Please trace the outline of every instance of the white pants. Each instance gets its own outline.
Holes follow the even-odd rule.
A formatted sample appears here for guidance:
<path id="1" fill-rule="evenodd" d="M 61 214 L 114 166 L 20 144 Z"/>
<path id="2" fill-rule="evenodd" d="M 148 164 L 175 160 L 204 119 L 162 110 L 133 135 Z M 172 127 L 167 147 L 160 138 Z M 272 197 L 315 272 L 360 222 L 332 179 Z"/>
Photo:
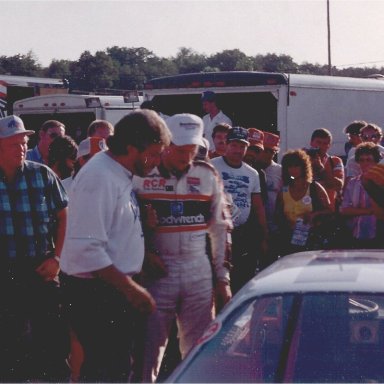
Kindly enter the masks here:
<path id="1" fill-rule="evenodd" d="M 181 354 L 183 359 L 201 336 L 213 317 L 212 312 L 213 299 L 212 292 L 212 274 L 209 262 L 205 255 L 204 259 L 196 260 L 192 262 L 167 262 L 168 276 L 157 281 L 148 288 L 156 302 L 157 310 L 149 316 L 147 324 L 147 331 L 145 335 L 143 363 L 143 382 L 155 382 L 159 372 L 173 322 L 176 317 Z"/>

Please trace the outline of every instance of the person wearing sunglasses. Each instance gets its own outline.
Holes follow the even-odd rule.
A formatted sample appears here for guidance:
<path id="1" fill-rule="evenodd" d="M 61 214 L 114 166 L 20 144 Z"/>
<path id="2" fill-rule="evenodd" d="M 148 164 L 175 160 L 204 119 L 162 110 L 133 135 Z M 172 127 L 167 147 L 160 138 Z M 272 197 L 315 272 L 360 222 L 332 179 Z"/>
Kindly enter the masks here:
<path id="1" fill-rule="evenodd" d="M 27 151 L 26 158 L 28 160 L 37 162 L 43 164 L 48 165 L 48 159 L 49 147 L 50 145 L 56 137 L 61 137 L 65 136 L 65 125 L 59 121 L 55 120 L 49 120 L 44 122 L 39 131 L 39 140 L 37 145 L 33 148 Z"/>
<path id="2" fill-rule="evenodd" d="M 371 142 L 377 145 L 382 157 L 384 157 L 384 147 L 380 143 L 383 136 L 382 133 L 382 129 L 377 125 L 373 123 L 368 123 L 360 129 L 360 137 L 362 142 Z M 356 162 L 355 158 L 356 146 L 349 151 L 348 158 L 346 164 L 346 181 L 348 181 L 353 177 L 355 177 L 361 174 L 361 170 L 360 165 Z"/>

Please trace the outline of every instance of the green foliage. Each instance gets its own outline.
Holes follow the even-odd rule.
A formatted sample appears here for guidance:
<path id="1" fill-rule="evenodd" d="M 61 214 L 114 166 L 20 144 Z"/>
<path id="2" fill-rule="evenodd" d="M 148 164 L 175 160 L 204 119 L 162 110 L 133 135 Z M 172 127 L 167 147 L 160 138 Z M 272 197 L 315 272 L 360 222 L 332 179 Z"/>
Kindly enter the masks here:
<path id="1" fill-rule="evenodd" d="M 195 72 L 244 71 L 255 71 L 328 75 L 328 66 L 305 62 L 301 64 L 296 63 L 291 56 L 282 54 L 269 53 L 265 55 L 248 56 L 238 49 L 225 50 L 208 56 L 197 52 L 190 48 L 181 47 L 175 56 L 166 58 L 156 56 L 153 52 L 143 47 L 124 47 L 112 46 L 103 51 L 99 51 L 94 54 L 86 50 L 80 55 L 79 59 L 74 61 L 53 59 L 48 68 L 42 68 L 32 51 L 24 55 L 20 54 L 13 56 L 0 56 L 0 74 L 32 76 L 43 76 L 55 78 L 67 78 L 72 89 L 96 92 L 101 89 L 112 88 L 123 90 L 142 89 L 145 82 L 152 78 Z M 332 67 L 332 74 L 336 76 L 367 77 L 384 72 L 384 68 L 355 67 L 341 68 Z"/>
<path id="2" fill-rule="evenodd" d="M 207 61 L 208 66 L 212 67 L 217 68 L 221 71 L 246 71 L 253 70 L 252 59 L 246 56 L 244 53 L 237 49 L 232 50 L 225 50 L 210 57 Z"/>
<path id="3" fill-rule="evenodd" d="M 179 50 L 175 58 L 172 59 L 172 60 L 176 67 L 179 74 L 199 72 L 203 71 L 206 66 L 207 59 L 205 55 L 198 54 L 193 50 L 189 48 L 183 47 L 179 49 Z"/>
<path id="4" fill-rule="evenodd" d="M 93 91 L 99 88 L 111 88 L 118 79 L 119 71 L 115 61 L 105 52 L 99 51 L 93 56 L 89 51 L 85 51 L 81 55 L 79 60 L 71 63 L 70 68 L 71 76 L 71 80 L 75 85 L 76 88 L 88 91 Z"/>
<path id="5" fill-rule="evenodd" d="M 52 61 L 48 68 L 46 68 L 44 72 L 44 76 L 54 78 L 66 78 L 70 76 L 70 69 L 73 62 L 68 60 L 52 60 Z"/>
<path id="6" fill-rule="evenodd" d="M 23 76 L 42 76 L 42 68 L 38 62 L 37 59 L 32 51 L 30 51 L 25 55 L 18 54 L 13 56 L 8 57 L 4 56 L 0 56 L 0 73 L 5 74 Z"/>
<path id="7" fill-rule="evenodd" d="M 261 71 L 268 72 L 298 73 L 299 65 L 295 63 L 291 57 L 287 55 L 279 55 L 268 53 L 266 56 L 260 55 L 255 56 L 253 63 L 254 63 L 254 67 Z"/>

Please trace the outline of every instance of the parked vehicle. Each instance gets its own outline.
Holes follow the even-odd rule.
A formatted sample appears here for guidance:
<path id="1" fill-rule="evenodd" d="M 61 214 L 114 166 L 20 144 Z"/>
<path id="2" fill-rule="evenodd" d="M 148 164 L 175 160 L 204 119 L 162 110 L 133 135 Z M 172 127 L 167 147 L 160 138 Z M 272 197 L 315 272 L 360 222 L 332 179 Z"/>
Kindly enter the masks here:
<path id="1" fill-rule="evenodd" d="M 140 106 L 140 100 L 138 96 L 132 97 L 97 95 L 80 95 L 68 94 L 66 95 L 56 95 L 38 96 L 24 99 L 17 101 L 14 105 L 14 114 L 22 118 L 26 127 L 37 132 L 43 123 L 47 120 L 53 119 L 58 120 L 65 124 L 66 128 L 66 132 L 78 142 L 82 141 L 86 136 L 87 128 L 91 122 L 97 119 L 107 120 L 114 125 L 117 122 L 124 116 Z M 30 145 L 34 145 L 32 139 Z"/>
<path id="2" fill-rule="evenodd" d="M 303 252 L 283 257 L 255 277 L 244 287 L 235 296 L 210 325 L 195 347 L 170 376 L 166 382 L 202 382 L 206 383 L 225 382 L 384 382 L 384 287 L 382 283 L 384 276 L 384 250 L 336 250 Z"/>
<path id="3" fill-rule="evenodd" d="M 58 93 L 68 93 L 68 85 L 64 80 L 51 78 L 32 77 L 24 76 L 0 75 L 0 118 L 13 113 L 13 103 L 18 100 L 38 95 L 44 95 Z"/>
<path id="4" fill-rule="evenodd" d="M 384 81 L 375 78 L 371 79 L 276 73 L 248 72 L 216 72 L 214 73 L 198 73 L 164 77 L 151 80 L 145 84 L 144 98 L 153 102 L 155 109 L 167 115 L 185 112 L 193 113 L 202 116 L 200 94 L 207 89 L 217 92 L 219 105 L 225 114 L 230 117 L 234 125 L 239 125 L 247 128 L 252 127 L 279 134 L 281 138 L 281 150 L 280 155 L 289 149 L 308 147 L 312 131 L 318 128 L 328 128 L 334 136 L 334 143 L 330 152 L 335 155 L 344 155 L 344 144 L 347 138 L 341 130 L 353 120 L 366 120 L 382 126 L 384 122 Z"/>

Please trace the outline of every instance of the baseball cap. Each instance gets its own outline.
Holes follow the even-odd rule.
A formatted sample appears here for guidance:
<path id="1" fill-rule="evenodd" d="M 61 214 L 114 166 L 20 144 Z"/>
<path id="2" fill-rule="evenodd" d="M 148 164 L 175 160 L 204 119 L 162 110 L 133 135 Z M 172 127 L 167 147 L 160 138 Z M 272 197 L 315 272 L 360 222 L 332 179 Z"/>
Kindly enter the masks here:
<path id="1" fill-rule="evenodd" d="M 178 146 L 189 145 L 193 144 L 200 145 L 202 144 L 203 130 L 203 122 L 201 118 L 192 114 L 185 113 L 181 114 L 177 114 L 169 117 L 166 122 L 167 125 L 172 134 L 172 143 Z"/>
<path id="2" fill-rule="evenodd" d="M 269 148 L 274 150 L 277 151 L 281 148 L 279 148 L 280 137 L 277 135 L 273 134 L 269 132 L 264 132 L 264 138 L 263 142 L 264 148 Z"/>
<path id="3" fill-rule="evenodd" d="M 28 135 L 28 136 L 33 134 L 36 133 L 32 130 L 27 130 L 25 129 L 23 121 L 19 117 L 14 115 L 11 115 L 0 119 L 0 139 L 2 138 L 6 138 L 14 136 L 20 134 Z"/>
<path id="4" fill-rule="evenodd" d="M 264 138 L 264 134 L 262 131 L 255 128 L 249 128 L 248 131 L 248 140 L 250 144 L 250 146 L 254 146 L 258 147 L 263 150 L 264 149 L 263 142 Z"/>
<path id="5" fill-rule="evenodd" d="M 216 101 L 216 96 L 215 92 L 211 91 L 204 91 L 201 96 L 201 100 L 204 102 L 205 101 L 212 102 Z"/>
<path id="6" fill-rule="evenodd" d="M 89 137 L 80 142 L 79 147 L 78 145 L 77 159 L 78 159 L 83 156 L 89 155 L 93 155 L 101 151 L 107 150 L 108 148 L 104 139 L 103 138 L 94 136 L 95 137 Z"/>
<path id="7" fill-rule="evenodd" d="M 234 141 L 236 140 L 239 141 L 243 142 L 249 145 L 250 143 L 248 140 L 248 132 L 246 128 L 240 127 L 233 127 L 228 131 L 227 138 L 227 142 Z"/>

